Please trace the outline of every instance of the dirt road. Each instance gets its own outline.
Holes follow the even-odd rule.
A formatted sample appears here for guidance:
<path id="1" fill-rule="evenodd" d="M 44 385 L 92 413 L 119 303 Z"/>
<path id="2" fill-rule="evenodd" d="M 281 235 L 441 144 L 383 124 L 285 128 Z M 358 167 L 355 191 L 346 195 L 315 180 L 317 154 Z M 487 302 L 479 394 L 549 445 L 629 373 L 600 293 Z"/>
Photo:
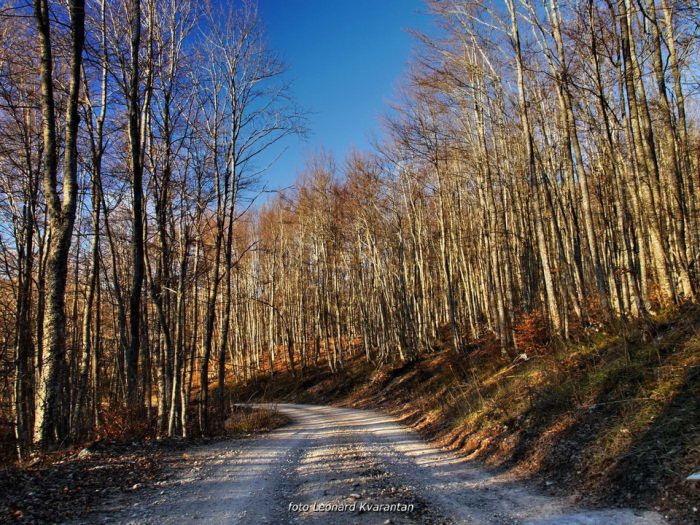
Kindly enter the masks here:
<path id="1" fill-rule="evenodd" d="M 454 455 L 432 447 L 390 417 L 371 411 L 304 405 L 283 404 L 275 407 L 293 419 L 293 424 L 256 439 L 225 441 L 199 448 L 193 454 L 192 469 L 155 488 L 136 490 L 125 500 L 116 501 L 96 519 L 103 523 L 192 523 L 232 524 L 293 523 L 416 523 L 523 524 L 648 525 L 665 523 L 659 514 L 628 509 L 588 510 L 573 507 L 564 500 L 541 495 L 504 475 L 495 476 Z"/>

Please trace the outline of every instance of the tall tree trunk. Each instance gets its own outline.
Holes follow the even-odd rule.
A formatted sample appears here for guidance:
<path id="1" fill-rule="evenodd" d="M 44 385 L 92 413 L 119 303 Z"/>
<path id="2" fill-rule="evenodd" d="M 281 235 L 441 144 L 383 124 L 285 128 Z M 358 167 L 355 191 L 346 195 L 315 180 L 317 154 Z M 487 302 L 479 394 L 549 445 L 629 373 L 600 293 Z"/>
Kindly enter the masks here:
<path id="1" fill-rule="evenodd" d="M 131 56 L 128 98 L 128 125 L 131 175 L 132 175 L 132 237 L 131 241 L 132 267 L 131 289 L 129 302 L 130 326 L 130 343 L 126 354 L 127 374 L 127 408 L 135 414 L 139 412 L 138 387 L 138 369 L 141 334 L 141 303 L 144 272 L 143 221 L 143 173 L 139 91 L 139 55 L 141 39 L 141 0 L 132 0 L 131 18 Z"/>
<path id="2" fill-rule="evenodd" d="M 47 297 L 44 315 L 43 332 L 44 359 L 37 394 L 34 443 L 41 448 L 46 448 L 65 437 L 57 434 L 60 397 L 63 387 L 65 360 L 65 295 L 68 259 L 76 213 L 77 199 L 77 139 L 79 119 L 78 108 L 84 35 L 84 0 L 72 0 L 69 5 L 71 38 L 70 43 L 70 74 L 68 102 L 66 112 L 65 145 L 63 183 L 63 203 L 58 195 L 57 182 L 57 151 L 55 111 L 53 83 L 53 64 L 48 0 L 34 0 L 34 14 L 37 24 L 41 62 L 41 109 L 43 120 L 44 171 L 44 189 L 49 217 L 49 225 L 51 240 L 48 248 L 46 278 Z"/>
<path id="3" fill-rule="evenodd" d="M 534 195 L 534 208 L 533 217 L 537 239 L 537 243 L 545 288 L 547 309 L 552 330 L 558 335 L 561 330 L 561 320 L 549 258 L 549 254 L 542 222 L 542 199 L 540 185 L 537 175 L 533 138 L 529 120 L 525 91 L 522 55 L 516 10 L 513 0 L 507 0 L 508 9 L 510 14 L 512 43 L 514 47 L 517 71 L 517 81 L 519 97 L 519 105 L 523 138 L 525 144 L 528 180 Z"/>

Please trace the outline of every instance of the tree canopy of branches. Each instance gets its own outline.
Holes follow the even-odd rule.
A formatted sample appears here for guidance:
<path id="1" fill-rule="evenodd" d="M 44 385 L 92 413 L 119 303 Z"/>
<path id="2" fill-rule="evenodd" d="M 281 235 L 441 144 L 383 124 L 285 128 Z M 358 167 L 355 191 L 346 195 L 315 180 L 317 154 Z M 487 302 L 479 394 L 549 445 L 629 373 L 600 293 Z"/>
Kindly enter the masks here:
<path id="1" fill-rule="evenodd" d="M 271 148 L 287 135 L 303 132 L 304 118 L 290 96 L 282 62 L 267 48 L 255 5 L 159 0 L 34 1 L 34 5 L 10 4 L 0 11 L 0 317 L 0 396 L 3 438 L 14 443 L 19 457 L 103 432 L 107 416 L 152 423 L 161 436 L 211 432 L 227 414 L 226 380 L 250 381 L 260 372 L 274 374 L 283 366 L 296 376 L 321 363 L 336 372 L 356 353 L 374 363 L 412 359 L 442 344 L 466 356 L 474 341 L 491 339 L 505 355 L 520 353 L 519 326 L 538 318 L 552 341 L 567 341 L 599 326 L 620 327 L 670 306 L 697 299 L 700 292 L 700 132 L 697 119 L 700 13 L 695 3 L 682 0 L 440 0 L 428 3 L 440 28 L 435 37 L 417 34 L 418 50 L 398 103 L 387 111 L 384 136 L 372 152 L 353 151 L 341 165 L 323 150 L 309 159 L 296 185 L 259 205 L 255 201 Z"/>
<path id="2" fill-rule="evenodd" d="M 286 135 L 303 132 L 303 116 L 290 97 L 283 64 L 267 46 L 255 3 L 201 3 L 170 0 L 114 0 L 57 2 L 36 0 L 32 6 L 22 2 L 5 4 L 0 18 L 2 103 L 0 111 L 2 183 L 2 270 L 3 298 L 2 389 L 3 417 L 10 415 L 17 452 L 23 458 L 34 448 L 49 449 L 100 431 L 107 413 L 120 407 L 130 424 L 155 417 L 159 434 L 186 434 L 195 372 L 200 372 L 200 431 L 207 432 L 209 361 L 215 356 L 223 386 L 233 306 L 232 291 L 236 262 L 251 247 L 238 246 L 237 227 L 256 196 L 259 176 L 269 161 L 267 150 Z"/>
<path id="3" fill-rule="evenodd" d="M 411 359 L 446 339 L 457 352 L 466 352 L 471 341 L 492 338 L 506 354 L 518 352 L 518 328 L 536 317 L 556 343 L 605 325 L 615 328 L 675 304 L 698 299 L 698 236 L 698 122 L 687 111 L 697 104 L 698 9 L 689 3 L 621 0 L 617 2 L 508 0 L 504 3 L 452 0 L 430 4 L 443 30 L 440 39 L 417 34 L 420 48 L 400 102 L 388 113 L 386 137 L 373 154 L 351 153 L 340 173 L 325 153 L 311 160 L 296 188 L 262 210 L 257 225 L 261 248 L 254 255 L 250 291 L 277 314 L 268 314 L 269 348 L 288 345 L 288 366 L 294 368 L 293 347 L 299 348 L 301 363 L 316 361 L 324 348 L 332 370 L 343 365 L 343 354 L 360 348 L 370 360 Z"/>

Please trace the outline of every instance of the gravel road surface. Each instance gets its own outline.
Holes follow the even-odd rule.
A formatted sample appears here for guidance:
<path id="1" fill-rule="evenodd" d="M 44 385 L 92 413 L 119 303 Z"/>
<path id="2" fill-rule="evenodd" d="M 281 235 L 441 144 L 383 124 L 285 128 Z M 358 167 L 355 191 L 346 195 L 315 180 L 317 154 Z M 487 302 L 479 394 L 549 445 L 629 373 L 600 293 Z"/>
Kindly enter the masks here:
<path id="1" fill-rule="evenodd" d="M 95 518 L 98 523 L 179 523 L 233 524 L 356 523 L 383 524 L 424 523 L 579 525 L 653 525 L 666 523 L 658 513 L 628 509 L 588 510 L 576 507 L 563 499 L 543 495 L 506 475 L 494 475 L 455 455 L 435 448 L 390 417 L 373 411 L 306 405 L 280 404 L 273 407 L 292 418 L 293 424 L 253 439 L 224 441 L 193 449 L 191 467 L 154 487 L 142 488 L 109 503 Z"/>

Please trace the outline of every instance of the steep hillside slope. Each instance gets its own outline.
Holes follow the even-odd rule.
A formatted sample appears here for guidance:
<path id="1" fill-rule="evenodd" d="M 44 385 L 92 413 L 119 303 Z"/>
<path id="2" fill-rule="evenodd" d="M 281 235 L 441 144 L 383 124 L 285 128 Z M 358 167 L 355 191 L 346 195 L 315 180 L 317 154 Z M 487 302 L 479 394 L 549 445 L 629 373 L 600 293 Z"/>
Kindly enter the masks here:
<path id="1" fill-rule="evenodd" d="M 239 401 L 290 401 L 359 407 L 378 408 L 397 417 L 439 443 L 498 469 L 508 469 L 539 483 L 545 491 L 573 496 L 589 504 L 621 505 L 660 510 L 675 523 L 697 522 L 700 488 L 684 478 L 700 468 L 700 313 L 696 307 L 655 319 L 643 329 L 626 327 L 616 334 L 600 332 L 589 336 L 585 342 L 556 348 L 551 344 L 523 343 L 527 356 L 505 357 L 488 341 L 475 342 L 464 356 L 440 349 L 413 362 L 376 367 L 356 355 L 339 374 L 331 374 L 325 366 L 305 371 L 304 377 L 293 377 L 287 372 L 258 378 L 253 383 L 231 385 L 232 398 Z"/>

